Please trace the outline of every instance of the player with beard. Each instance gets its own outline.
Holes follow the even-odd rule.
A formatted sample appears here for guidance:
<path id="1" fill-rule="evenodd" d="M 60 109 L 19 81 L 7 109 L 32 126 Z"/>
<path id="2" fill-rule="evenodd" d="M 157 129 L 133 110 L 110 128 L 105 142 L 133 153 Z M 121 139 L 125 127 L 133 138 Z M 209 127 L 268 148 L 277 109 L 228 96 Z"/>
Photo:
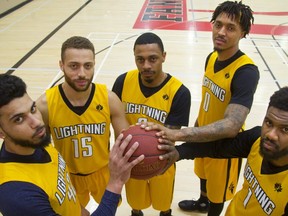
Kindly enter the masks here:
<path id="1" fill-rule="evenodd" d="M 0 152 L 0 214 L 6 216 L 34 216 L 45 215 L 54 216 L 58 215 L 69 216 L 87 216 L 91 214 L 88 211 L 83 208 L 82 209 L 70 179 L 68 167 L 62 157 L 50 142 L 50 136 L 46 131 L 42 117 L 34 102 L 29 96 L 26 91 L 26 84 L 18 77 L 6 74 L 0 74 L 0 137 L 4 140 Z M 121 196 L 120 195 L 124 184 L 129 178 L 132 167 L 144 159 L 144 155 L 141 156 L 131 163 L 127 161 L 139 144 L 134 143 L 131 149 L 124 156 L 123 153 L 131 138 L 131 136 L 125 139 L 121 145 L 122 133 L 117 139 L 111 151 L 109 162 L 110 177 L 109 182 L 103 197 L 96 211 L 92 213 L 93 216 L 114 216 Z"/>
<path id="2" fill-rule="evenodd" d="M 168 128 L 174 129 L 178 129 L 184 126 L 188 126 L 191 100 L 189 89 L 180 82 L 176 77 L 164 72 L 162 67 L 166 57 L 166 53 L 161 38 L 155 34 L 150 32 L 146 32 L 138 37 L 135 42 L 133 47 L 135 61 L 137 68 L 122 74 L 116 79 L 112 89 L 126 106 L 126 116 L 130 124 L 149 121 L 156 122 L 161 124 Z M 171 216 L 171 204 L 173 197 L 175 171 L 175 167 L 173 166 L 162 175 L 157 176 L 147 180 L 130 179 L 125 186 L 127 200 L 132 209 L 131 216 L 142 216 L 143 212 L 141 210 L 147 208 L 151 205 L 155 209 L 160 211 L 160 216 Z"/>
<path id="3" fill-rule="evenodd" d="M 122 130 L 128 128 L 129 125 L 126 119 L 123 105 L 115 93 L 107 89 L 106 85 L 92 82 L 95 66 L 95 52 L 94 45 L 86 38 L 78 36 L 73 36 L 65 41 L 62 45 L 61 52 L 61 58 L 59 64 L 65 78 L 64 82 L 46 91 L 37 101 L 37 105 L 42 114 L 44 121 L 52 135 L 54 144 L 56 148 L 61 154 L 69 167 L 71 175 L 71 180 L 75 188 L 81 204 L 84 208 L 88 203 L 91 195 L 98 204 L 104 193 L 109 177 L 108 163 L 110 144 L 110 123 L 113 127 L 116 138 Z"/>
<path id="4" fill-rule="evenodd" d="M 164 159 L 169 159 L 171 164 L 177 161 L 185 159 L 192 159 L 200 157 L 223 158 L 247 158 L 247 162 L 244 171 L 244 180 L 243 187 L 235 194 L 226 211 L 226 216 L 259 215 L 281 216 L 288 215 L 288 156 L 288 87 L 283 87 L 271 96 L 267 111 L 263 122 L 262 127 L 258 126 L 240 133 L 234 138 L 229 138 L 212 142 L 192 143 L 185 143 L 175 147 L 171 145 L 161 145 L 161 149 L 171 152 L 161 158 Z M 161 130 L 166 128 L 150 123 L 147 128 Z M 165 136 L 165 132 L 163 131 L 158 133 L 159 136 Z"/>

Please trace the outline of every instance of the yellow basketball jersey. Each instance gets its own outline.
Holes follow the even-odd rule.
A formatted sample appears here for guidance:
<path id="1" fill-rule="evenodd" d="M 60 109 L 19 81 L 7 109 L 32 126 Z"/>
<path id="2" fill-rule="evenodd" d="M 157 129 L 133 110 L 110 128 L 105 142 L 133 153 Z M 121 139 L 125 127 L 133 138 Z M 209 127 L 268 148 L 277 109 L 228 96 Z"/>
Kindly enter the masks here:
<path id="1" fill-rule="evenodd" d="M 67 163 L 72 174 L 90 174 L 102 168 L 108 164 L 109 156 L 110 115 L 110 111 L 108 97 L 108 91 L 105 85 L 99 84 L 92 84 L 95 85 L 95 89 L 93 97 L 85 112 L 79 115 L 68 107 L 60 93 L 58 85 L 46 91 L 46 96 L 48 105 L 49 117 L 49 125 L 55 146 Z"/>
<path id="2" fill-rule="evenodd" d="M 76 196 L 75 190 L 70 181 L 68 168 L 65 162 L 61 156 L 53 146 L 51 145 L 45 148 L 49 154 L 51 158 L 51 162 L 45 163 L 22 163 L 14 162 L 0 163 L 0 184 L 11 181 L 18 181 L 31 183 L 43 189 L 47 195 L 49 199 L 51 206 L 56 213 L 60 215 L 80 215 L 81 213 L 80 204 Z"/>
<path id="3" fill-rule="evenodd" d="M 247 56 L 243 55 L 230 64 L 226 67 L 220 71 L 216 73 L 214 71 L 214 65 L 216 60 L 218 56 L 217 52 L 214 52 L 210 57 L 207 66 L 203 79 L 202 88 L 202 99 L 199 111 L 198 122 L 199 126 L 203 126 L 224 118 L 224 114 L 227 107 L 231 99 L 231 83 L 235 73 L 237 69 L 246 64 L 254 64 L 252 60 Z"/>
<path id="4" fill-rule="evenodd" d="M 284 215 L 285 206 L 287 205 L 288 189 L 288 170 L 273 174 L 262 174 L 261 169 L 263 158 L 259 153 L 260 145 L 260 137 L 253 145 L 251 149 L 250 153 L 247 159 L 247 163 L 244 170 L 244 180 L 243 187 L 234 197 L 229 206 L 227 210 L 226 215 L 255 215 L 259 216 L 262 215 L 266 215 L 277 216 Z"/>
<path id="5" fill-rule="evenodd" d="M 138 79 L 139 70 L 133 70 L 128 72 L 125 78 L 122 94 L 122 102 L 125 103 L 125 108 L 126 116 L 130 124 L 135 124 L 139 122 L 144 122 L 148 121 L 152 122 L 156 122 L 160 124 L 164 124 L 167 117 L 170 111 L 171 105 L 174 97 L 177 91 L 182 84 L 180 81 L 173 77 L 158 91 L 149 97 L 145 97 L 141 91 Z"/>

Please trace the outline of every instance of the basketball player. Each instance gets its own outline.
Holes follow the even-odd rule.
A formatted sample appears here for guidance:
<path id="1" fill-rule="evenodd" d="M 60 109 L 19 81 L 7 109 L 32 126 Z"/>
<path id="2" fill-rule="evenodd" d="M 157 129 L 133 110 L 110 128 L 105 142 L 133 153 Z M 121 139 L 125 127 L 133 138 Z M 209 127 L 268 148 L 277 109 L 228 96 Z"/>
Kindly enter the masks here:
<path id="1" fill-rule="evenodd" d="M 90 193 L 98 204 L 102 197 L 109 179 L 108 161 L 109 155 L 110 124 L 112 124 L 116 138 L 120 134 L 121 130 L 130 127 L 126 119 L 123 105 L 115 93 L 107 89 L 105 85 L 92 83 L 92 79 L 94 74 L 95 58 L 95 51 L 92 42 L 86 38 L 78 36 L 73 36 L 65 41 L 62 45 L 61 54 L 60 67 L 64 74 L 65 79 L 63 83 L 47 90 L 37 101 L 37 105 L 43 116 L 44 122 L 49 127 L 56 148 L 61 154 L 69 167 L 71 175 L 71 180 L 75 188 L 81 204 L 84 208 L 88 203 L 90 198 Z"/>
<path id="2" fill-rule="evenodd" d="M 163 156 L 164 161 L 168 157 L 172 164 L 176 161 L 184 159 L 192 159 L 197 157 L 230 158 L 247 158 L 247 162 L 244 171 L 244 181 L 242 189 L 236 193 L 228 207 L 225 215 L 230 216 L 239 216 L 245 215 L 249 216 L 256 215 L 284 216 L 288 215 L 288 146 L 288 87 L 284 87 L 277 91 L 271 96 L 267 111 L 262 126 L 262 128 L 258 126 L 238 134 L 235 138 L 230 138 L 213 142 L 201 143 L 187 143 L 177 146 L 175 151 L 174 145 L 164 145 L 160 148 L 169 150 L 170 154 Z M 151 127 L 158 130 L 159 126 Z"/>
<path id="3" fill-rule="evenodd" d="M 134 51 L 135 61 L 137 68 L 121 75 L 116 80 L 112 89 L 119 97 L 126 107 L 126 117 L 131 125 L 137 123 L 150 121 L 159 123 L 173 129 L 180 128 L 188 125 L 191 100 L 190 92 L 179 80 L 162 70 L 162 65 L 165 61 L 166 53 L 161 39 L 153 33 L 147 33 L 140 35 L 136 40 L 134 46 Z M 153 208 L 160 211 L 160 216 L 170 216 L 172 212 L 170 208 L 173 196 L 175 170 L 175 166 L 173 166 L 162 175 L 154 177 L 148 180 L 138 180 L 130 178 L 126 185 L 125 184 L 127 201 L 132 208 L 132 216 L 143 215 L 142 209 L 148 208 L 152 204 Z"/>
<path id="4" fill-rule="evenodd" d="M 212 32 L 212 36 L 214 47 L 214 52 L 210 53 L 206 59 L 205 70 L 202 86 L 202 99 L 199 110 L 198 116 L 195 123 L 195 127 L 184 128 L 179 131 L 171 130 L 166 131 L 168 138 L 174 141 L 199 142 L 213 141 L 218 139 L 235 137 L 239 132 L 243 131 L 243 125 L 252 105 L 259 78 L 259 72 L 252 60 L 239 49 L 239 41 L 246 36 L 249 32 L 254 19 L 250 7 L 239 2 L 235 1 L 225 1 L 217 7 L 213 14 L 211 21 L 213 25 Z M 221 214 L 225 200 L 230 200 L 235 192 L 237 184 L 239 172 L 241 167 L 241 159 L 232 159 L 222 160 L 207 158 L 198 158 L 194 160 L 194 165 L 195 172 L 200 179 L 201 194 L 199 200 L 183 200 L 178 204 L 181 209 L 185 211 L 193 211 L 208 212 L 208 216 L 218 216 Z"/>
<path id="5" fill-rule="evenodd" d="M 32 216 L 47 215 L 51 216 L 55 215 L 71 216 L 90 215 L 88 211 L 81 207 L 73 186 L 71 182 L 67 165 L 61 156 L 54 147 L 50 144 L 50 135 L 46 131 L 42 117 L 34 102 L 29 96 L 26 91 L 26 84 L 18 77 L 6 74 L 0 74 L 0 137 L 4 140 L 0 153 L 0 212 L 5 216 Z M 97 209 L 92 215 L 97 216 L 111 216 L 115 215 L 124 183 L 129 179 L 131 168 L 138 163 L 143 160 L 144 156 L 140 156 L 134 161 L 130 163 L 127 161 L 139 144 L 134 144 L 130 151 L 123 156 L 124 150 L 132 136 L 119 145 L 123 135 L 119 135 L 110 153 L 109 169 L 111 173 L 108 185 L 100 204 Z"/>

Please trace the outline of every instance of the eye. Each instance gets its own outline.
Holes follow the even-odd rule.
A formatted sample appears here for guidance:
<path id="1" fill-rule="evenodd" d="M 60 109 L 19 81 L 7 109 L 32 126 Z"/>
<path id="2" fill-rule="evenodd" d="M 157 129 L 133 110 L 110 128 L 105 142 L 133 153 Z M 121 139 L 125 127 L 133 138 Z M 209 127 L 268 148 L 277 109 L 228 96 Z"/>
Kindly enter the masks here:
<path id="1" fill-rule="evenodd" d="M 216 28 L 220 28 L 221 26 L 219 22 L 215 22 L 213 26 Z"/>
<path id="2" fill-rule="evenodd" d="M 37 112 L 37 108 L 36 105 L 33 105 L 31 108 L 31 113 L 36 113 Z"/>
<path id="3" fill-rule="evenodd" d="M 156 62 L 158 58 L 154 56 L 153 56 L 149 58 L 149 61 L 153 63 L 155 63 Z"/>
<path id="4" fill-rule="evenodd" d="M 136 61 L 139 63 L 143 63 L 144 61 L 144 59 L 142 58 L 136 58 Z"/>
<path id="5" fill-rule="evenodd" d="M 19 116 L 15 118 L 14 121 L 16 123 L 22 123 L 24 119 L 22 116 Z"/>
<path id="6" fill-rule="evenodd" d="M 288 133 L 288 127 L 283 127 L 283 129 L 282 129 L 284 133 Z"/>
<path id="7" fill-rule="evenodd" d="M 89 70 L 90 69 L 94 66 L 93 65 L 89 63 L 90 64 L 85 64 L 85 69 Z"/>
<path id="8" fill-rule="evenodd" d="M 77 64 L 73 63 L 74 64 L 71 64 L 68 66 L 72 69 L 77 69 L 78 65 L 77 67 Z"/>
<path id="9" fill-rule="evenodd" d="M 235 27 L 231 26 L 229 28 L 228 26 L 228 31 L 232 31 L 231 32 L 235 30 Z"/>
<path id="10" fill-rule="evenodd" d="M 272 126 L 272 122 L 270 120 L 266 119 L 264 121 L 266 126 L 267 125 L 268 127 Z"/>

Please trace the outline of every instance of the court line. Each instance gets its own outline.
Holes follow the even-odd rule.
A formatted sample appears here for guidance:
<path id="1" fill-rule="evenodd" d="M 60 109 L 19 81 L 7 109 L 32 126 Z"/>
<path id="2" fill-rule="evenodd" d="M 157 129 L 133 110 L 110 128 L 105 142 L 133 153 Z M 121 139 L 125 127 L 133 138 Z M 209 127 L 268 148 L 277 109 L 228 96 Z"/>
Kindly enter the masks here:
<path id="1" fill-rule="evenodd" d="M 267 68 L 268 72 L 269 72 L 278 88 L 280 89 L 281 87 L 279 83 L 274 75 L 274 74 L 268 64 L 266 60 L 260 51 L 258 47 L 253 39 L 251 39 L 252 43 L 253 43 L 255 48 L 260 56 L 263 62 Z"/>
<path id="2" fill-rule="evenodd" d="M 119 37 L 119 32 L 115 37 L 112 43 L 109 47 L 109 48 L 104 57 L 102 61 L 101 62 L 101 63 L 93 77 L 92 81 L 93 81 L 94 83 L 95 79 L 99 73 L 103 66 L 105 61 L 106 61 L 106 60 L 112 49 L 116 43 L 116 42 Z M 88 37 L 89 39 L 89 36 Z"/>
<path id="3" fill-rule="evenodd" d="M 21 65 L 35 52 L 45 43 L 46 43 L 48 39 L 49 39 L 57 32 L 77 14 L 91 2 L 93 0 L 89 0 L 86 2 L 78 9 L 71 15 L 65 20 L 49 34 L 43 39 L 33 48 L 25 55 L 14 65 L 15 66 L 10 67 L 14 69 L 10 69 L 5 73 L 9 74 L 12 74 L 15 70 L 16 69 Z"/>
<path id="4" fill-rule="evenodd" d="M 52 1 L 50 0 L 48 1 L 46 1 L 36 8 L 31 11 L 18 19 L 5 27 L 6 28 L 0 29 L 0 33 L 4 32 L 5 31 L 11 27 L 12 26 L 13 26 L 24 19 L 25 18 L 32 14 L 33 13 L 41 8 L 45 5 L 48 4 L 49 1 Z"/>

